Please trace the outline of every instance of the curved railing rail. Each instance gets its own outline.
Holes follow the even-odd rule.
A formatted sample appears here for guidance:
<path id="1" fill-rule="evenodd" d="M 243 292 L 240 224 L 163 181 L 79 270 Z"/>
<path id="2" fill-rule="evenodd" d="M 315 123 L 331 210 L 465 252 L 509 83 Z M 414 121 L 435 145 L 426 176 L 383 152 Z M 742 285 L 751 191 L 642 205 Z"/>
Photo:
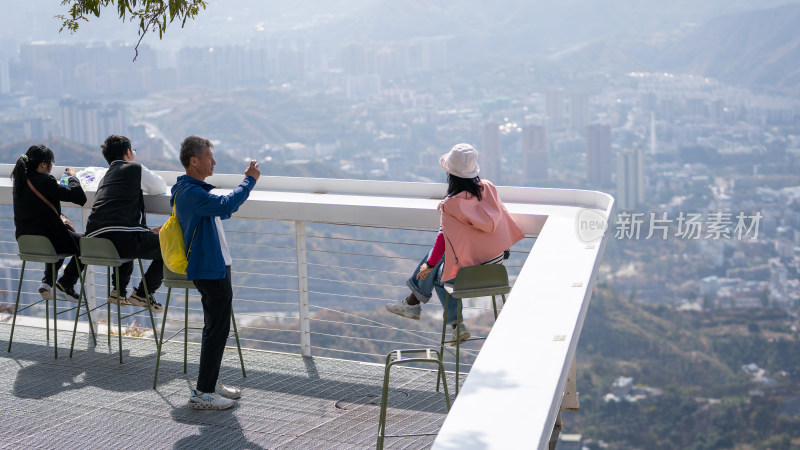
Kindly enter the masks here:
<path id="1" fill-rule="evenodd" d="M 225 226 L 232 252 L 236 310 L 244 347 L 372 361 L 399 347 L 439 346 L 441 308 L 435 300 L 424 307 L 427 313 L 419 324 L 383 312 L 383 304 L 406 296 L 405 278 L 432 243 L 438 219 L 437 205 L 445 190 L 441 184 L 272 177 L 262 177 L 248 200 Z M 496 448 L 546 447 L 557 418 L 606 237 L 588 242 L 576 231 L 584 211 L 607 223 L 614 199 L 600 192 L 553 189 L 498 187 L 499 193 L 528 238 L 515 246 L 508 266 L 514 285 L 506 308 L 493 327 L 487 304 L 467 304 L 466 310 L 473 327 L 490 332 L 484 345 L 461 350 L 474 365 L 434 445 L 439 448 Z M 10 165 L 0 165 L 0 206 L 0 235 L 0 258 L 6 263 L 0 271 L 0 283 L 18 278 L 11 207 Z M 169 214 L 168 195 L 145 197 L 150 221 L 156 226 Z M 224 193 L 242 180 L 240 175 L 216 175 L 208 180 Z M 195 297 L 190 297 L 189 314 L 194 326 L 202 323 L 202 312 Z M 88 207 L 66 211 L 80 223 L 88 217 Z M 91 280 L 97 292 L 105 292 L 105 276 L 96 276 Z M 35 299 L 36 280 L 23 284 L 27 297 Z M 176 293 L 170 307 L 183 307 L 183 293 Z M 170 185 L 181 173 L 160 172 Z M 90 205 L 95 193 L 87 192 Z"/>

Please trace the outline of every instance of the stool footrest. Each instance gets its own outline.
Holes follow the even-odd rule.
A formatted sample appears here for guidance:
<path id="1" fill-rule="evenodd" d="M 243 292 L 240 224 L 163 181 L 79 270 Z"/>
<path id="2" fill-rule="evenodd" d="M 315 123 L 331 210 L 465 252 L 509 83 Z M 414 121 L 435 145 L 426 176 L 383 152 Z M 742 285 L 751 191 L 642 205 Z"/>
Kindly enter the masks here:
<path id="1" fill-rule="evenodd" d="M 23 311 L 31 307 L 39 304 L 46 301 L 46 300 L 43 299 L 22 308 L 20 308 L 16 311 L 19 312 Z"/>
<path id="2" fill-rule="evenodd" d="M 105 303 L 88 310 L 90 311 L 88 312 L 93 312 L 100 308 L 105 307 Z"/>
<path id="3" fill-rule="evenodd" d="M 181 329 L 177 331 L 167 338 L 160 341 L 161 343 L 170 341 L 170 340 L 178 335 L 183 331 L 184 331 L 184 328 Z"/>
<path id="4" fill-rule="evenodd" d="M 388 435 L 384 435 L 383 438 L 390 438 L 409 437 L 414 437 L 431 436 L 435 436 L 439 434 L 437 433 L 423 433 L 419 434 L 404 434 Z"/>
<path id="5" fill-rule="evenodd" d="M 126 314 L 121 316 L 120 319 L 126 319 L 128 318 L 144 312 L 148 312 L 149 310 L 145 308 L 143 308 L 143 309 Z"/>
<path id="6" fill-rule="evenodd" d="M 482 288 L 470 289 L 454 290 L 451 292 L 451 296 L 462 299 L 466 298 L 485 297 L 508 294 L 511 290 L 509 286 L 504 286 L 491 287 L 491 286 Z"/>
<path id="7" fill-rule="evenodd" d="M 165 338 L 160 342 L 167 342 L 177 336 L 182 332 L 185 330 L 203 330 L 203 328 L 201 327 L 190 327 L 186 328 L 182 328 L 176 331 L 170 336 L 166 338 Z M 236 337 L 236 333 L 232 332 L 233 333 L 229 334 L 228 339 Z"/>
<path id="8" fill-rule="evenodd" d="M 399 350 L 395 350 L 388 354 L 386 362 L 394 362 L 398 363 L 408 361 L 439 361 L 439 352 L 434 349 L 401 349 Z M 412 358 L 404 357 L 404 354 L 409 354 L 414 355 L 419 354 L 423 354 L 426 356 L 422 358 Z"/>
<path id="9" fill-rule="evenodd" d="M 174 289 L 196 289 L 195 284 L 194 286 L 193 282 L 188 282 L 184 280 L 170 280 L 165 278 L 163 281 L 163 286 Z"/>
<path id="10" fill-rule="evenodd" d="M 83 317 L 88 315 L 90 313 L 86 312 L 83 312 L 79 314 L 78 317 Z"/>
<path id="11" fill-rule="evenodd" d="M 57 312 L 56 315 L 59 315 L 79 309 L 78 308 L 77 304 L 76 306 L 72 307 L 71 308 L 62 310 Z"/>
<path id="12" fill-rule="evenodd" d="M 488 338 L 484 337 L 471 337 L 467 339 L 461 341 L 462 343 L 472 341 L 482 340 L 486 340 Z M 457 341 L 453 340 L 443 342 L 446 344 L 453 344 Z"/>

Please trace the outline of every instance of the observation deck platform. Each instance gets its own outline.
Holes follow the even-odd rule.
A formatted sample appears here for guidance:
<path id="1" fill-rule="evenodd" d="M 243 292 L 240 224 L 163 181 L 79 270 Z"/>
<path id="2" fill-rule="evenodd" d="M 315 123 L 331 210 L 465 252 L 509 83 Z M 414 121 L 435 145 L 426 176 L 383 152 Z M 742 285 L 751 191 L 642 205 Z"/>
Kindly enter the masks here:
<path id="1" fill-rule="evenodd" d="M 44 329 L 20 328 L 11 355 L 0 349 L 0 368 L 6 376 L 0 408 L 0 447 L 94 448 L 109 442 L 114 448 L 171 447 L 244 448 L 370 448 L 375 447 L 383 364 L 375 364 L 391 349 L 438 347 L 442 312 L 437 302 L 429 302 L 419 323 L 388 315 L 382 305 L 408 295 L 403 281 L 432 243 L 440 220 L 437 205 L 446 192 L 442 184 L 355 180 L 261 177 L 250 198 L 224 226 L 233 257 L 234 305 L 246 348 L 247 379 L 243 381 L 232 352 L 228 351 L 221 381 L 244 388 L 244 397 L 235 409 L 224 413 L 191 410 L 185 405 L 197 371 L 199 335 L 191 335 L 190 372 L 183 375 L 180 344 L 168 343 L 157 392 L 151 389 L 156 347 L 153 341 L 128 339 L 124 366 L 100 341 L 97 348 L 89 347 L 84 333 L 76 357 L 54 360 L 52 348 L 45 345 Z M 513 287 L 498 319 L 483 320 L 489 309 L 475 302 L 464 306 L 470 328 L 487 338 L 480 347 L 461 350 L 471 359 L 461 367 L 467 374 L 456 402 L 446 416 L 442 394 L 435 392 L 435 375 L 428 370 L 404 369 L 405 377 L 393 377 L 387 434 L 438 432 L 438 436 L 387 440 L 389 448 L 483 449 L 550 448 L 560 411 L 577 407 L 574 367 L 576 349 L 608 236 L 605 232 L 615 204 L 611 195 L 593 191 L 497 186 L 500 197 L 527 237 L 513 247 L 506 265 Z M 10 165 L 0 165 L 0 294 L 16 293 L 20 267 L 14 235 Z M 144 200 L 150 225 L 157 226 L 170 214 L 169 195 L 147 195 Z M 102 304 L 107 285 L 105 273 L 88 272 L 89 305 Z M 39 267 L 25 274 L 21 305 L 38 300 Z M 208 180 L 221 195 L 236 187 L 243 176 L 218 173 Z M 79 229 L 87 220 L 95 193 L 89 188 L 87 206 L 64 209 Z M 188 308 L 190 325 L 202 324 L 202 312 L 192 298 L 187 306 L 178 298 L 171 306 Z M 0 345 L 6 343 L 10 326 L 0 324 Z M 181 173 L 160 172 L 169 186 Z M 446 355 L 445 369 L 453 370 L 452 358 Z M 170 316 L 166 327 L 173 330 L 176 318 Z M 32 309 L 27 319 L 43 318 Z M 104 319 L 101 312 L 92 316 L 94 323 Z M 58 336 L 63 349 L 67 333 Z M 164 300 L 164 287 L 155 295 Z M 58 329 L 72 330 L 67 322 Z"/>
<path id="2" fill-rule="evenodd" d="M 188 394 L 196 379 L 200 345 L 189 343 L 188 374 L 183 374 L 182 343 L 165 343 L 157 390 L 152 389 L 156 348 L 152 338 L 124 338 L 125 364 L 118 364 L 116 340 L 109 354 L 105 334 L 98 335 L 98 346 L 94 347 L 88 334 L 79 332 L 73 358 L 68 358 L 71 330 L 67 321 L 59 321 L 59 327 L 70 331 L 59 331 L 59 358 L 54 360 L 52 344 L 46 345 L 44 327 L 16 326 L 11 354 L 6 352 L 10 326 L 10 314 L 0 314 L 0 373 L 4 382 L 0 387 L 0 448 L 96 448 L 333 449 L 375 448 L 383 372 L 383 365 L 347 360 L 243 349 L 248 377 L 242 378 L 236 348 L 227 348 L 219 380 L 243 389 L 243 396 L 232 409 L 223 411 L 198 411 L 187 407 Z M 387 430 L 391 433 L 436 433 L 444 421 L 446 410 L 443 393 L 435 393 L 436 375 L 428 370 L 396 367 L 393 371 L 390 393 Z M 429 448 L 436 436 L 387 440 L 387 448 Z"/>

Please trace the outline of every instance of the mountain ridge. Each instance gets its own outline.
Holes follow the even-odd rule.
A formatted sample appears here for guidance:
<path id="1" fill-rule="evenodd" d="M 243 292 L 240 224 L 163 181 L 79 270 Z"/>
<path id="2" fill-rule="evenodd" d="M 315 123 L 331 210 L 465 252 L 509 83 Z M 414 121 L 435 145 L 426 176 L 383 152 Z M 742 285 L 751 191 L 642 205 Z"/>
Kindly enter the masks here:
<path id="1" fill-rule="evenodd" d="M 711 20 L 688 35 L 681 41 L 666 49 L 654 64 L 670 71 L 691 73 L 715 78 L 730 83 L 751 86 L 770 86 L 774 88 L 788 90 L 796 94 L 800 92 L 800 67 L 797 63 L 800 59 L 800 28 L 796 27 L 800 20 L 800 5 L 790 4 L 781 7 L 745 13 L 727 15 Z"/>

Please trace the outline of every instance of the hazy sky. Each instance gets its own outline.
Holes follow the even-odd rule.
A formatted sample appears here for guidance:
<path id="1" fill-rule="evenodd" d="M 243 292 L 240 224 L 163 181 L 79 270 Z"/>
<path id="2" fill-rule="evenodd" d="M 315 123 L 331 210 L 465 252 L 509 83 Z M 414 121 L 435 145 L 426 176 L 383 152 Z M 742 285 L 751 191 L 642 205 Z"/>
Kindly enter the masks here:
<path id="1" fill-rule="evenodd" d="M 542 39 L 551 39 L 550 43 L 568 45 L 576 40 L 601 37 L 613 33 L 638 33 L 657 32 L 691 22 L 703 22 L 717 15 L 790 3 L 785 0 L 706 0 L 699 2 L 692 0 L 564 0 L 557 2 L 550 0 L 425 0 L 325 0 L 270 1 L 256 0 L 211 0 L 197 19 L 181 31 L 180 24 L 172 24 L 160 43 L 156 35 L 145 38 L 148 44 L 158 47 L 173 47 L 190 43 L 205 44 L 245 43 L 251 39 L 261 39 L 272 34 L 310 34 L 323 37 L 335 33 L 340 39 L 408 39 L 416 33 L 424 34 L 459 35 L 473 30 L 477 33 L 504 30 L 527 33 Z M 83 24 L 77 34 L 58 33 L 59 21 L 54 16 L 67 10 L 57 1 L 33 0 L 20 1 L 1 0 L 4 12 L 0 17 L 0 38 L 7 41 L 54 40 L 64 42 L 110 40 L 137 41 L 136 24 L 120 22 L 113 9 L 108 9 L 103 17 Z"/>
<path id="2" fill-rule="evenodd" d="M 336 19 L 352 13 L 356 8 L 368 3 L 364 0 L 332 0 L 328 1 L 306 0 L 287 2 L 244 0 L 234 0 L 216 1 L 208 1 L 208 8 L 182 30 L 179 23 L 171 24 L 163 40 L 159 42 L 157 36 L 146 38 L 147 43 L 156 46 L 171 46 L 191 41 L 195 42 L 263 37 L 271 33 L 317 26 L 323 21 Z M 67 8 L 57 2 L 41 0 L 14 1 L 2 0 L 4 13 L 0 17 L 0 37 L 5 40 L 11 39 L 19 41 L 44 40 L 67 42 L 106 40 L 122 40 L 133 43 L 137 38 L 137 24 L 120 22 L 113 9 L 107 9 L 101 18 L 90 18 L 89 22 L 81 24 L 79 31 L 73 35 L 67 32 L 58 33 L 60 21 L 53 16 L 66 12 Z"/>

